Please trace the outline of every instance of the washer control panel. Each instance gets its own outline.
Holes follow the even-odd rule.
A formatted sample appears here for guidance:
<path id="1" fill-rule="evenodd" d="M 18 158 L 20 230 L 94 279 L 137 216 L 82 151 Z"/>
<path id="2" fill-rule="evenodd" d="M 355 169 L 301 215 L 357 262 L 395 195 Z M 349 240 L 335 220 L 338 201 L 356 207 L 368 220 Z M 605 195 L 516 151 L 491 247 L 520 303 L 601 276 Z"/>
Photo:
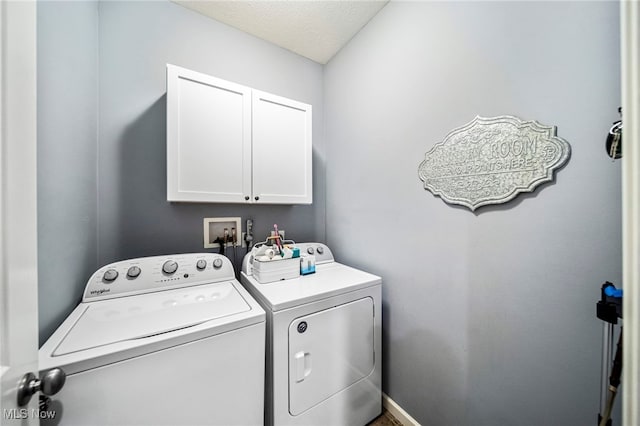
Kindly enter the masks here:
<path id="1" fill-rule="evenodd" d="M 117 262 L 104 266 L 94 273 L 87 283 L 82 301 L 91 301 L 159 291 L 215 282 L 235 280 L 235 276 L 232 264 L 228 258 L 219 254 L 207 253 L 189 253 L 172 255 L 147 257 L 126 260 Z"/>

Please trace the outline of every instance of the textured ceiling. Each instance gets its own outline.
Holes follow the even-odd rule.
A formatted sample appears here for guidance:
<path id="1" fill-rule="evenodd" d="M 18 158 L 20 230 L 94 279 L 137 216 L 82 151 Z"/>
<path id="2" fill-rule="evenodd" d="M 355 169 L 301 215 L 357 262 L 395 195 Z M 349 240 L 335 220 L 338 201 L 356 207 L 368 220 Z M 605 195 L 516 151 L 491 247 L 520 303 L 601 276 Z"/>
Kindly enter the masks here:
<path id="1" fill-rule="evenodd" d="M 329 1 L 321 0 L 270 0 L 252 1 L 238 0 L 234 1 L 172 0 L 176 3 L 263 39 L 322 64 L 326 64 L 375 14 L 385 6 L 388 0 L 360 1 L 338 0 Z"/>

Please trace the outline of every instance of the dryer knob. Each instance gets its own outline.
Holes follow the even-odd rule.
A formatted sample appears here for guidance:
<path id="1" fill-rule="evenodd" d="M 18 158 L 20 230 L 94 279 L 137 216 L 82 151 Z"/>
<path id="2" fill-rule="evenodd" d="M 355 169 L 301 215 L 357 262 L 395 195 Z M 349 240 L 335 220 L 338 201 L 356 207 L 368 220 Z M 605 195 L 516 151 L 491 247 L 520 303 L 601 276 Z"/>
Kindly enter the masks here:
<path id="1" fill-rule="evenodd" d="M 127 277 L 132 278 L 136 278 L 140 275 L 141 271 L 140 267 L 136 266 L 132 266 L 128 269 L 127 273 Z"/>
<path id="2" fill-rule="evenodd" d="M 324 251 L 323 247 L 319 246 L 318 246 L 316 250 L 318 254 L 322 255 Z"/>
<path id="3" fill-rule="evenodd" d="M 213 262 L 213 267 L 216 269 L 220 269 L 222 267 L 223 263 L 222 259 L 218 258 L 216 258 Z"/>
<path id="4" fill-rule="evenodd" d="M 163 264 L 162 269 L 163 272 L 170 275 L 174 273 L 175 273 L 178 268 L 178 266 L 177 262 L 172 260 L 168 260 Z"/>
<path id="5" fill-rule="evenodd" d="M 113 282 L 118 276 L 118 272 L 114 269 L 110 269 L 106 271 L 103 276 L 103 280 L 106 282 Z"/>
<path id="6" fill-rule="evenodd" d="M 314 251 L 313 247 L 308 247 L 307 249 L 307 253 L 311 255 L 315 254 L 314 253 Z"/>
<path id="7" fill-rule="evenodd" d="M 202 259 L 199 259 L 196 264 L 196 268 L 199 270 L 204 270 L 206 267 L 206 260 Z"/>

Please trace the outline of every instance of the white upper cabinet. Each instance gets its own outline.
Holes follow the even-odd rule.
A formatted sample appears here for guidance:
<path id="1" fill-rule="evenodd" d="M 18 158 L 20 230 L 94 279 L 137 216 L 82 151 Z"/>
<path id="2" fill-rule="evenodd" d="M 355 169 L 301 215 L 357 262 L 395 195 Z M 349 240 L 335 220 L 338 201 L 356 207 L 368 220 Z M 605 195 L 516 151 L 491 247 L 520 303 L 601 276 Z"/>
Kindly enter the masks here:
<path id="1" fill-rule="evenodd" d="M 255 90 L 253 94 L 253 180 L 252 178 L 254 200 L 267 203 L 311 204 L 312 200 L 311 160 L 312 156 L 312 106 Z"/>
<path id="2" fill-rule="evenodd" d="M 312 110 L 310 105 L 262 92 L 240 85 L 168 64 L 167 71 L 167 201 L 200 202 L 286 204 L 310 204 L 312 200 Z"/>
<path id="3" fill-rule="evenodd" d="M 245 197 L 251 193 L 251 92 L 249 88 L 171 65 L 167 65 L 167 200 L 172 201 L 211 202 L 245 202 Z"/>

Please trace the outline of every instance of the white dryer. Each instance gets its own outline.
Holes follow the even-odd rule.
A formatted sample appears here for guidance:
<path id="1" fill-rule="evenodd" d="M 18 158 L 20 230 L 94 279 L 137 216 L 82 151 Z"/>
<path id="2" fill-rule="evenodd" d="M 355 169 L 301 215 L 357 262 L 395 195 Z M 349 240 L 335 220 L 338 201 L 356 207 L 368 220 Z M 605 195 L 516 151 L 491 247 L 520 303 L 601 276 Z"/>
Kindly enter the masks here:
<path id="1" fill-rule="evenodd" d="M 253 275 L 251 253 L 244 257 L 241 282 L 267 311 L 267 349 L 265 419 L 267 425 L 363 426 L 381 413 L 381 277 L 335 262 L 331 251 L 326 245 L 318 243 L 295 244 L 304 253 L 316 256 L 316 273 L 295 278 L 262 284 Z"/>
<path id="2" fill-rule="evenodd" d="M 66 425 L 263 425 L 265 312 L 237 281 L 230 260 L 217 254 L 203 253 L 140 258 L 110 264 L 96 271 L 87 283 L 82 301 L 39 351 L 41 373 L 58 366 L 67 373 L 66 383 L 60 392 L 54 396 L 47 410 L 57 415 L 52 423 Z"/>

